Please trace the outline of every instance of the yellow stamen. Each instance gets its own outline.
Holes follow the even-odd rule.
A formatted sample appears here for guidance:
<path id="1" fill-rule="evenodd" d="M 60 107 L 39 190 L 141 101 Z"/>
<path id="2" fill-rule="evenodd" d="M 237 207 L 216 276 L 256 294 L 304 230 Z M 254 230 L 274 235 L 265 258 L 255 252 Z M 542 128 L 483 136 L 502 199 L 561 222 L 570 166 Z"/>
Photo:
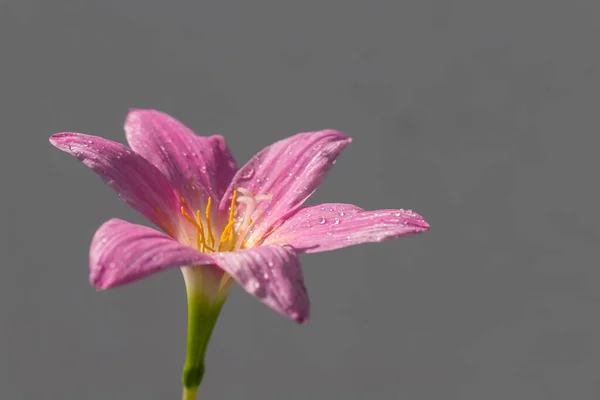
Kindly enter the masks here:
<path id="1" fill-rule="evenodd" d="M 222 251 L 225 243 L 233 239 L 233 229 L 234 221 L 233 216 L 234 218 L 235 204 L 238 191 L 234 190 L 232 196 L 229 215 L 229 219 L 228 223 L 223 230 L 220 240 L 218 251 Z"/>
<path id="2" fill-rule="evenodd" d="M 202 218 L 200 210 L 197 210 L 196 215 L 199 228 L 198 231 L 199 236 L 201 236 L 201 242 L 203 247 L 209 250 L 214 252 L 214 249 L 206 243 L 205 237 L 204 234 L 204 228 L 202 222 Z M 210 232 L 210 219 L 207 223 Z M 197 247 L 200 249 L 200 246 Z"/>
<path id="3" fill-rule="evenodd" d="M 208 240 L 210 243 L 210 245 L 214 247 L 215 240 L 212 231 L 212 227 L 211 216 L 210 212 L 212 200 L 210 196 L 208 199 L 206 208 L 205 213 L 207 222 L 208 234 Z"/>
<path id="4" fill-rule="evenodd" d="M 194 225 L 197 230 L 197 248 L 202 251 L 206 248 L 207 249 L 214 252 L 214 250 L 211 246 L 207 245 L 204 235 L 204 228 L 202 224 L 200 211 L 197 211 L 196 215 L 198 219 L 197 221 L 191 217 L 189 215 L 185 210 L 185 206 L 181 206 L 181 213 L 190 223 Z"/>

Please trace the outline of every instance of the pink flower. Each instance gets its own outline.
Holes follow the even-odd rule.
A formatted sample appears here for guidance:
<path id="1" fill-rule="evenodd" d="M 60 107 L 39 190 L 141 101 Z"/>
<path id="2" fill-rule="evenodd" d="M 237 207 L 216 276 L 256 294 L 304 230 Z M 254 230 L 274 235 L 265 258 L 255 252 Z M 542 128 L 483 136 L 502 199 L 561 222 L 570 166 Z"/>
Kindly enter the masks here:
<path id="1" fill-rule="evenodd" d="M 341 152 L 351 140 L 340 132 L 328 130 L 298 134 L 268 146 L 239 170 L 222 136 L 200 137 L 172 117 L 154 110 L 131 110 L 125 122 L 126 137 L 130 147 L 98 137 L 75 133 L 60 133 L 52 136 L 49 141 L 58 148 L 75 156 L 103 179 L 126 202 L 165 232 L 117 219 L 108 220 L 95 232 L 90 251 L 90 282 L 101 290 L 133 282 L 168 268 L 182 268 L 189 297 L 199 299 L 218 314 L 234 279 L 249 293 L 274 310 L 298 322 L 304 322 L 309 316 L 309 302 L 297 254 L 324 251 L 423 232 L 430 228 L 422 217 L 409 210 L 395 209 L 367 211 L 351 204 L 330 204 L 302 207 L 303 203 L 321 183 Z"/>

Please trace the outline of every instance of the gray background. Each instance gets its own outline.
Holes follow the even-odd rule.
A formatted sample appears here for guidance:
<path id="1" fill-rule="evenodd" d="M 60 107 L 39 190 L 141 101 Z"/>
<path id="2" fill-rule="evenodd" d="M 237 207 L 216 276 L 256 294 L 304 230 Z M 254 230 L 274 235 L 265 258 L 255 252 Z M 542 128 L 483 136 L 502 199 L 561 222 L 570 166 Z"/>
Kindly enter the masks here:
<path id="1" fill-rule="evenodd" d="M 302 257 L 312 303 L 312 319 L 301 327 L 275 314 L 236 287 L 218 322 L 207 356 L 207 373 L 199 394 L 200 399 L 501 399 L 600 399 L 600 308 L 598 256 L 598 139 L 600 1 L 505 0 L 297 1 L 1 0 L 0 5 L 0 101 L 2 204 L 0 291 L 0 399 L 178 399 L 185 344 L 186 308 L 183 281 L 176 269 L 123 288 L 97 293 L 88 283 L 87 253 L 94 230 L 112 216 L 140 223 L 144 221 L 82 164 L 47 144 L 49 135 L 63 130 L 89 133 L 124 142 L 122 126 L 128 107 L 158 108 L 174 115 L 201 134 L 223 133 L 240 164 L 269 143 L 299 131 L 336 128 L 355 138 L 311 202 L 350 202 L 368 209 L 395 207 L 415 208 L 433 227 L 426 235 Z"/>

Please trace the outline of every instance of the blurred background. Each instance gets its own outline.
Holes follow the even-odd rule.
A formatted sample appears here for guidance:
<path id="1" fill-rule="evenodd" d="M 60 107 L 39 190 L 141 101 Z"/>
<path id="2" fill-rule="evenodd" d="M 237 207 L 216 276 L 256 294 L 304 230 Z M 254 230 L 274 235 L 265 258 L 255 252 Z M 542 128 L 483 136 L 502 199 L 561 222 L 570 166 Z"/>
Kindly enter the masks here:
<path id="1" fill-rule="evenodd" d="M 342 130 L 354 139 L 310 202 L 349 202 L 367 209 L 410 207 L 424 216 L 433 228 L 424 235 L 302 257 L 313 317 L 300 326 L 275 314 L 236 286 L 222 312 L 207 353 L 207 369 L 199 399 L 382 399 L 439 400 L 600 399 L 599 240 L 598 137 L 600 3 L 594 0 L 491 0 L 315 1 L 1 0 L 0 5 L 0 150 L 3 220 L 0 241 L 0 397 L 4 399 L 180 399 L 180 375 L 185 355 L 186 305 L 183 281 L 176 269 L 118 289 L 97 293 L 88 283 L 88 250 L 93 233 L 107 218 L 116 217 L 139 223 L 146 223 L 81 163 L 49 145 L 48 136 L 59 131 L 83 132 L 125 142 L 122 126 L 129 107 L 156 108 L 171 114 L 202 135 L 223 134 L 240 165 L 266 145 L 297 132 L 330 128 Z"/>

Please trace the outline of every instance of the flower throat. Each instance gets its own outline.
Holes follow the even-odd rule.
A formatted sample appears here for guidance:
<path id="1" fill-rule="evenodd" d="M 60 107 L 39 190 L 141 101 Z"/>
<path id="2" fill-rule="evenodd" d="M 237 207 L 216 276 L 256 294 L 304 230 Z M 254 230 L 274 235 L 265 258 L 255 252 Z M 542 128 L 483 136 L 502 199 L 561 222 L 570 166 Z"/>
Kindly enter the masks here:
<path id="1" fill-rule="evenodd" d="M 239 250 L 243 246 L 244 240 L 253 222 L 251 217 L 255 210 L 258 203 L 264 200 L 269 200 L 273 197 L 270 195 L 264 195 L 252 196 L 249 190 L 240 187 L 232 193 L 231 203 L 229 209 L 228 221 L 226 225 L 223 229 L 218 242 L 215 239 L 211 214 L 212 197 L 208 198 L 204 214 L 205 219 L 203 223 L 202 213 L 199 209 L 191 215 L 186 211 L 186 204 L 185 199 L 181 197 L 181 206 L 180 211 L 184 218 L 196 228 L 196 246 L 199 251 L 207 253 Z M 242 203 L 246 206 L 236 227 L 234 216 L 237 203 Z M 242 194 L 239 197 L 238 192 Z"/>

